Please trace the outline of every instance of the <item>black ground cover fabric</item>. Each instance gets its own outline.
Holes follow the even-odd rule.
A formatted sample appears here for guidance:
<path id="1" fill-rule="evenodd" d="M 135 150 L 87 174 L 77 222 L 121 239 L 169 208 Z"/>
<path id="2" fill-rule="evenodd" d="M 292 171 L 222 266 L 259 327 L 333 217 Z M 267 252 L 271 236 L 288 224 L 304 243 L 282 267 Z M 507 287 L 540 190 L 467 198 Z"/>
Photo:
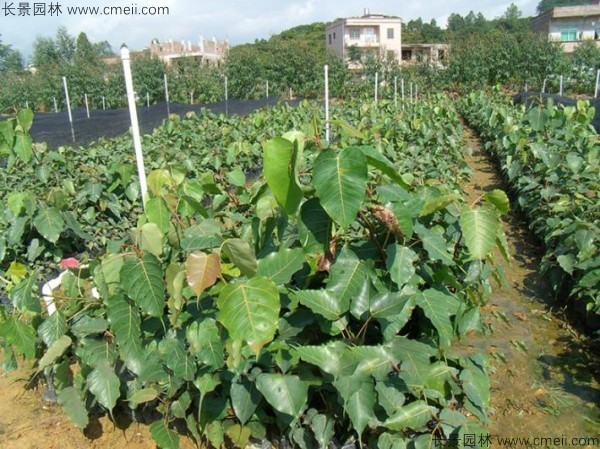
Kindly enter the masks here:
<path id="1" fill-rule="evenodd" d="M 90 119 L 88 119 L 84 108 L 73 109 L 73 127 L 75 142 L 73 140 L 67 111 L 60 111 L 56 113 L 36 113 L 31 131 L 34 142 L 46 142 L 49 148 L 54 148 L 64 145 L 85 145 L 104 137 L 108 138 L 118 136 L 128 132 L 130 125 L 130 117 L 128 108 L 104 110 L 90 110 Z M 170 113 L 181 115 L 191 111 L 198 113 L 202 108 L 206 108 L 215 113 L 227 113 L 231 115 L 244 115 L 250 113 L 259 108 L 276 105 L 278 100 L 275 96 L 258 100 L 228 100 L 227 106 L 225 101 L 216 103 L 191 105 L 171 103 L 169 107 Z M 151 133 L 154 128 L 158 127 L 167 116 L 167 103 L 159 103 L 149 107 L 141 106 L 137 108 L 140 131 L 143 134 Z M 287 103 L 297 104 L 298 100 Z"/>
<path id="2" fill-rule="evenodd" d="M 522 92 L 513 96 L 513 104 L 525 104 L 534 107 L 547 102 L 548 98 L 552 98 L 555 104 L 567 106 L 575 106 L 578 100 L 553 94 L 542 93 L 529 91 L 530 92 Z M 600 98 L 597 99 L 592 98 L 588 100 L 593 108 L 594 107 L 596 111 L 592 124 L 596 130 L 597 133 L 600 133 Z"/>

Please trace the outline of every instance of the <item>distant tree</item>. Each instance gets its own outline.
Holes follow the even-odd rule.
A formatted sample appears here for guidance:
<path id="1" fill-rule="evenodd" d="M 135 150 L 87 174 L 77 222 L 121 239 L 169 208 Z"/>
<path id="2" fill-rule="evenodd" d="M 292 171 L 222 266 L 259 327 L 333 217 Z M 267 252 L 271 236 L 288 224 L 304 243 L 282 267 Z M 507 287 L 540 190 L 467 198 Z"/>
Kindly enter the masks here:
<path id="1" fill-rule="evenodd" d="M 114 52 L 111 47 L 111 46 L 107 40 L 92 44 L 93 45 L 95 54 L 101 57 L 105 57 L 114 56 Z"/>
<path id="2" fill-rule="evenodd" d="M 87 36 L 83 31 L 78 36 L 75 42 L 74 62 L 77 64 L 90 64 L 97 65 L 99 61 L 98 56 L 94 47 L 90 42 Z"/>
<path id="3" fill-rule="evenodd" d="M 0 38 L 0 72 L 4 72 L 17 70 L 21 70 L 23 67 L 23 59 L 20 52 L 17 50 L 12 49 L 10 45 L 3 44 Z"/>
<path id="4" fill-rule="evenodd" d="M 581 42 L 576 48 L 573 53 L 573 65 L 577 67 L 593 69 L 595 70 L 600 69 L 600 49 L 593 40 L 589 39 Z"/>
<path id="5" fill-rule="evenodd" d="M 74 58 L 76 46 L 75 43 L 75 39 L 69 34 L 65 26 L 60 26 L 57 30 L 55 40 L 55 48 L 61 63 L 64 64 L 71 64 Z"/>
<path id="6" fill-rule="evenodd" d="M 59 56 L 53 39 L 48 37 L 37 37 L 34 42 L 33 47 L 33 53 L 32 62 L 35 67 L 39 68 L 51 66 L 60 64 Z"/>

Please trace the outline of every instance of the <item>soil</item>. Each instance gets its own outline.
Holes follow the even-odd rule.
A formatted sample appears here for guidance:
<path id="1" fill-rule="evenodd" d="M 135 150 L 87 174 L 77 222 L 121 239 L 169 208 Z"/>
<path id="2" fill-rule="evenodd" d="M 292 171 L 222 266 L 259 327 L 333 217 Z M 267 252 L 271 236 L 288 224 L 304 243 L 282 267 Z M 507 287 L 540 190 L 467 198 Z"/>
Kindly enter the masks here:
<path id="1" fill-rule="evenodd" d="M 571 327 L 561 316 L 561 310 L 555 307 L 551 292 L 539 270 L 541 251 L 518 213 L 513 208 L 503 219 L 512 258 L 509 262 L 501 262 L 506 278 L 504 285 L 496 288 L 482 314 L 487 333 L 470 338 L 459 350 L 486 353 L 490 361 L 492 410 L 488 427 L 491 437 L 540 437 L 547 438 L 600 437 L 600 413 L 597 406 L 600 402 L 600 344 Z M 89 448 L 98 449 L 119 448 L 146 449 L 155 448 L 146 426 L 118 416 L 115 424 L 105 416 L 94 420 L 84 434 L 71 424 L 58 405 L 45 404 L 38 389 L 25 389 L 27 366 L 14 373 L 0 376 L 0 449 L 72 449 Z M 498 188 L 507 190 L 496 169 L 482 150 L 481 143 L 471 130 L 465 127 L 465 140 L 473 151 L 468 161 L 473 171 L 472 181 L 464 187 L 472 202 L 476 202 L 483 192 Z M 181 447 L 185 449 L 195 447 L 190 439 L 182 437 Z M 503 447 L 496 440 L 492 439 L 491 448 Z M 540 446 L 535 447 L 562 447 L 562 445 Z M 592 449 L 592 445 L 578 447 Z M 495 260 L 502 260 L 498 253 Z"/>

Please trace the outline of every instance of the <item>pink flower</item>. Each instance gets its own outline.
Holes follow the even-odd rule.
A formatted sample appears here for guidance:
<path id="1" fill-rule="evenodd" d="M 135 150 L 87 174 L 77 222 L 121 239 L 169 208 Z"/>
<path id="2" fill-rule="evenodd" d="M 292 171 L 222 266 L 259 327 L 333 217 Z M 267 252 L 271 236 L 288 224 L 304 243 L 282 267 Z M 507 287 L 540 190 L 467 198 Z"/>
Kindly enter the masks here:
<path id="1" fill-rule="evenodd" d="M 66 258 L 61 260 L 59 264 L 60 267 L 64 269 L 67 268 L 76 268 L 79 266 L 79 262 L 77 259 L 70 257 L 72 258 Z"/>

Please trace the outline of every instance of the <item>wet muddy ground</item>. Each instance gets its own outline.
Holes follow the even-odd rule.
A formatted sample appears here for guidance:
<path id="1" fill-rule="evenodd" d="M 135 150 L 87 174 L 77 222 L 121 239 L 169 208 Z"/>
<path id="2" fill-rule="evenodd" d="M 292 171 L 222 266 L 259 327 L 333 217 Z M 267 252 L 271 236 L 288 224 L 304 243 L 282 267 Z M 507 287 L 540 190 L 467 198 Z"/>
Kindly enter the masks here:
<path id="1" fill-rule="evenodd" d="M 564 447 L 564 443 L 580 437 L 600 437 L 600 356 L 600 342 L 577 331 L 564 320 L 562 310 L 554 306 L 554 298 L 540 271 L 541 247 L 537 244 L 516 210 L 512 209 L 502 220 L 513 259 L 507 264 L 498 253 L 496 259 L 501 262 L 506 274 L 506 284 L 496 289 L 482 312 L 487 333 L 468 342 L 472 350 L 488 353 L 491 364 L 491 412 L 490 435 L 499 437 L 560 438 L 561 445 L 541 445 L 536 447 Z M 481 142 L 470 129 L 465 128 L 465 139 L 473 154 L 466 159 L 474 172 L 471 181 L 465 188 L 472 202 L 483 193 L 495 189 L 507 190 L 496 168 L 482 150 Z M 580 447 L 597 447 L 589 444 Z"/>

